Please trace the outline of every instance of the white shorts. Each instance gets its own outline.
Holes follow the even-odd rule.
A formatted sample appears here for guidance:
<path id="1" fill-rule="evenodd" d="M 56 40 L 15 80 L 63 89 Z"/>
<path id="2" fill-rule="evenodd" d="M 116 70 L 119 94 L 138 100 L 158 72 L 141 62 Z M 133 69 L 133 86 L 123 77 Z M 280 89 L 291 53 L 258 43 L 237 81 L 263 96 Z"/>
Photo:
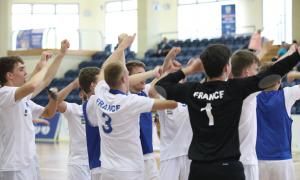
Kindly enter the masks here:
<path id="1" fill-rule="evenodd" d="M 272 161 L 266 160 L 260 160 L 258 161 L 259 169 L 259 178 L 262 180 L 295 180 L 295 171 L 293 161 L 292 159 L 287 159 L 289 160 L 276 160 Z"/>
<path id="2" fill-rule="evenodd" d="M 153 158 L 151 159 L 145 159 L 144 162 L 144 180 L 158 180 L 159 178 L 159 174 L 156 160 Z"/>
<path id="3" fill-rule="evenodd" d="M 258 165 L 253 165 L 243 164 L 244 168 L 245 180 L 259 180 L 259 178 Z"/>
<path id="4" fill-rule="evenodd" d="M 97 168 L 91 169 L 91 180 L 101 180 L 102 176 L 101 178 L 101 168 L 99 167 Z"/>
<path id="5" fill-rule="evenodd" d="M 68 180 L 81 180 L 79 179 L 86 180 L 91 180 L 91 173 L 88 165 L 81 165 L 69 164 L 68 167 Z"/>
<path id="6" fill-rule="evenodd" d="M 144 171 L 115 171 L 102 168 L 101 169 L 101 176 L 102 180 L 143 180 L 144 175 L 143 172 Z"/>
<path id="7" fill-rule="evenodd" d="M 0 171 L 0 180 L 40 180 L 39 168 L 38 166 L 37 159 L 34 159 L 31 164 L 27 167 L 21 170 L 15 171 Z"/>
<path id="8" fill-rule="evenodd" d="M 183 156 L 161 161 L 160 168 L 160 178 L 163 180 L 188 180 L 188 176 L 189 176 L 191 160 L 189 160 L 187 155 Z"/>

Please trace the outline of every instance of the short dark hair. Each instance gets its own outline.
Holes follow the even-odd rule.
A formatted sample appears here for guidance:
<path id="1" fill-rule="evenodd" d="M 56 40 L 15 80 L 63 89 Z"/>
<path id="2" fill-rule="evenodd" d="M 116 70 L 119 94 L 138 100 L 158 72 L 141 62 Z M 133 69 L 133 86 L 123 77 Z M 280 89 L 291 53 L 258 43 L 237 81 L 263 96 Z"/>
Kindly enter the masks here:
<path id="1" fill-rule="evenodd" d="M 14 66 L 18 63 L 24 64 L 24 62 L 20 57 L 16 56 L 9 56 L 5 57 L 1 57 L 0 60 L 0 85 L 2 86 L 7 82 L 6 75 L 8 72 L 12 72 L 14 68 Z"/>
<path id="2" fill-rule="evenodd" d="M 222 44 L 211 44 L 213 45 L 209 45 L 200 56 L 200 58 L 202 61 L 207 76 L 211 78 L 218 77 L 223 74 L 223 68 L 224 68 L 226 64 L 228 64 L 231 54 L 231 53 L 230 49 L 226 46 Z"/>
<path id="3" fill-rule="evenodd" d="M 130 60 L 132 61 L 128 61 L 126 64 L 126 67 L 129 72 L 129 75 L 132 75 L 132 72 L 135 67 L 141 67 L 145 68 L 145 64 L 142 62 L 138 60 Z"/>
<path id="4" fill-rule="evenodd" d="M 96 83 L 97 79 L 97 76 L 100 72 L 100 68 L 94 67 L 85 67 L 80 70 L 79 77 L 79 84 L 82 90 L 86 93 L 90 93 L 91 91 L 90 87 L 93 82 Z"/>
<path id="5" fill-rule="evenodd" d="M 253 64 L 255 64 L 254 63 L 259 65 L 259 60 L 257 56 L 252 52 L 247 50 L 240 50 L 238 51 L 237 51 L 232 55 L 231 60 L 232 69 L 232 73 L 234 77 L 240 77 L 242 74 L 243 70 L 247 68 Z"/>
<path id="6" fill-rule="evenodd" d="M 104 78 L 106 82 L 109 86 L 111 88 L 116 88 L 120 85 L 120 81 L 124 72 L 125 68 L 120 62 L 113 62 L 109 64 L 104 68 Z"/>

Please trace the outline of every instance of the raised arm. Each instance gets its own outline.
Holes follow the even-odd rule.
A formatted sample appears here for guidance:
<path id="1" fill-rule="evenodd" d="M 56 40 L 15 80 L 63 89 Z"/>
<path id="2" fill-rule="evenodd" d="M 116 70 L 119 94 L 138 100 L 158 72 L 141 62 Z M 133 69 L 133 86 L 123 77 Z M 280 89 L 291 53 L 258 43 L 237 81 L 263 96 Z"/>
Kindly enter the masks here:
<path id="1" fill-rule="evenodd" d="M 300 72 L 298 71 L 292 71 L 288 73 L 287 76 L 287 81 L 290 82 L 291 82 L 297 79 L 300 79 Z"/>
<path id="2" fill-rule="evenodd" d="M 156 78 L 160 77 L 161 71 L 161 70 L 160 66 L 157 66 L 157 67 L 152 70 L 151 70 L 141 73 L 134 74 L 129 76 L 129 85 L 135 84 L 137 83 L 141 83 L 139 82 L 144 81 L 151 78 Z"/>
<path id="3" fill-rule="evenodd" d="M 276 61 L 278 61 L 282 60 L 296 52 L 298 47 L 297 44 L 292 44 L 287 52 Z"/>
<path id="4" fill-rule="evenodd" d="M 28 80 L 25 84 L 20 87 L 16 89 L 15 96 L 15 101 L 18 101 L 32 93 L 37 89 L 42 82 L 45 75 L 49 67 L 49 64 L 45 65 L 43 65 L 41 70 L 39 71 Z M 47 63 L 46 60 L 45 63 Z"/>
<path id="5" fill-rule="evenodd" d="M 156 84 L 158 80 L 162 78 L 171 72 L 173 72 L 177 71 L 181 68 L 181 64 L 177 61 L 176 60 L 176 56 L 181 52 L 181 48 L 179 47 L 173 47 L 168 53 L 165 58 L 163 64 L 160 69 L 160 75 L 159 79 L 158 77 L 152 80 L 151 85 L 149 92 L 149 96 L 153 98 L 159 98 L 159 94 L 157 92 L 155 88 L 155 84 Z"/>
<path id="6" fill-rule="evenodd" d="M 165 98 L 168 99 L 176 100 L 178 102 L 185 102 L 184 98 L 188 96 L 189 87 L 191 87 L 186 83 L 182 84 L 178 82 L 183 79 L 187 76 L 198 72 L 202 72 L 203 71 L 203 67 L 202 63 L 200 59 L 195 59 L 191 61 L 189 65 L 174 73 L 171 73 L 161 79 L 156 83 L 155 88 L 157 92 Z"/>
<path id="7" fill-rule="evenodd" d="M 152 111 L 162 110 L 167 109 L 175 109 L 177 106 L 178 105 L 176 101 L 170 100 L 166 100 L 156 99 L 155 98 L 154 103 L 152 107 Z"/>
<path id="8" fill-rule="evenodd" d="M 268 42 L 264 42 L 262 46 L 262 50 L 258 52 L 257 56 L 260 61 L 261 61 L 264 56 L 269 52 L 272 47 L 273 43 L 273 41 L 266 41 Z"/>
<path id="9" fill-rule="evenodd" d="M 77 77 L 75 80 L 71 82 L 71 83 L 61 90 L 59 91 L 58 96 L 58 106 L 57 110 L 62 113 L 64 113 L 66 111 L 67 105 L 65 101 L 64 100 L 73 90 L 79 88 L 79 84 L 78 79 Z"/>
<path id="10" fill-rule="evenodd" d="M 43 83 L 40 83 L 38 88 L 33 92 L 33 96 L 31 97 L 34 97 L 41 92 L 44 88 L 48 86 L 55 76 L 62 61 L 67 51 L 70 46 L 69 41 L 67 40 L 63 40 L 61 43 L 61 48 L 58 54 L 55 58 L 53 62 L 51 64 L 42 82 Z"/>
<path id="11" fill-rule="evenodd" d="M 58 103 L 57 94 L 57 90 L 48 90 L 48 93 L 49 101 L 42 114 L 41 117 L 46 118 L 52 118 L 55 114 L 57 109 Z"/>
<path id="12" fill-rule="evenodd" d="M 242 79 L 235 79 L 230 82 L 234 83 L 237 90 L 237 93 L 242 93 L 242 94 L 244 98 L 248 96 L 250 94 L 254 92 L 268 88 L 272 86 L 276 83 L 287 73 L 296 65 L 300 62 L 300 56 L 298 51 L 300 51 L 300 50 L 296 50 L 292 55 L 288 56 L 272 65 L 269 69 L 264 72 L 257 74 L 257 75 Z"/>
<path id="13" fill-rule="evenodd" d="M 287 73 L 296 65 L 300 62 L 300 53 L 299 55 L 300 50 L 300 49 L 299 49 L 289 56 L 287 56 L 283 59 L 273 65 L 272 65 L 270 69 L 263 73 L 258 74 L 257 76 L 259 80 L 259 82 L 258 86 L 263 89 L 268 87 L 272 84 L 273 84 L 279 80 L 277 79 L 276 78 L 277 75 L 279 79 L 281 78 Z M 272 77 L 274 77 L 274 82 Z"/>
<path id="14" fill-rule="evenodd" d="M 133 36 L 129 36 L 125 34 L 121 34 L 118 38 L 119 38 L 119 44 L 117 49 L 108 57 L 104 63 L 101 68 L 104 69 L 105 69 L 106 66 L 112 62 L 114 62 L 118 61 L 125 65 L 125 54 L 124 52 L 126 48 L 130 47 L 133 42 L 135 38 L 135 33 Z M 104 79 L 104 71 L 101 71 L 98 80 L 100 81 Z"/>
<path id="15" fill-rule="evenodd" d="M 52 53 L 47 51 L 43 51 L 45 52 L 42 52 L 39 62 L 37 63 L 33 71 L 30 76 L 30 78 L 40 71 L 43 67 L 44 66 L 46 65 L 48 60 L 52 57 Z"/>

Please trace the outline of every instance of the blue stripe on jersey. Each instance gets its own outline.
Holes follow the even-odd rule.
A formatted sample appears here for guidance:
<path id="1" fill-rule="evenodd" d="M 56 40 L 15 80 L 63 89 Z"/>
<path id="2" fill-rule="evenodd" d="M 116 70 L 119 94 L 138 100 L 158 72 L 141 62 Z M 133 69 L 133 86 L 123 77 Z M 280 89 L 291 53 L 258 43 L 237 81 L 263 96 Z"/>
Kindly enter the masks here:
<path id="1" fill-rule="evenodd" d="M 120 94 L 127 95 L 125 93 L 119 90 L 115 89 L 111 89 L 108 91 L 112 94 L 116 94 L 114 95 L 118 94 Z"/>
<path id="2" fill-rule="evenodd" d="M 86 133 L 87 147 L 88 153 L 89 165 L 90 169 L 95 169 L 93 168 L 101 167 L 100 154 L 100 138 L 99 129 L 100 128 L 91 126 L 89 121 L 88 118 L 86 109 L 87 105 L 87 102 L 84 102 L 82 108 L 83 108 L 83 112 L 84 118 L 86 122 Z"/>
<path id="3" fill-rule="evenodd" d="M 292 158 L 291 151 L 291 130 L 292 120 L 288 115 L 285 104 L 284 90 L 278 90 L 280 91 L 261 92 L 257 97 L 257 141 L 256 148 L 257 156 L 259 160 L 283 160 Z"/>
<path id="4" fill-rule="evenodd" d="M 152 113 L 150 112 L 145 112 L 140 115 L 140 138 L 142 146 L 143 154 L 153 153 L 152 133 L 153 129 L 152 124 Z M 141 92 L 137 94 L 140 96 L 144 96 L 147 97 L 146 93 L 142 91 Z"/>

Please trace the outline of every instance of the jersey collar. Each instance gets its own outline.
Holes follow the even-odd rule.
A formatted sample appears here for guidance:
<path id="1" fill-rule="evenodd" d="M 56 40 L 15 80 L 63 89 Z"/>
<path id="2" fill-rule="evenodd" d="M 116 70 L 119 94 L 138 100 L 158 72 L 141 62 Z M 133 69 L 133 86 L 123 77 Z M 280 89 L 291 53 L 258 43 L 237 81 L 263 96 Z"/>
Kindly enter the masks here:
<path id="1" fill-rule="evenodd" d="M 112 94 L 116 94 L 114 95 L 118 94 L 120 94 L 127 95 L 125 93 L 119 90 L 115 89 L 111 89 L 108 91 Z"/>

